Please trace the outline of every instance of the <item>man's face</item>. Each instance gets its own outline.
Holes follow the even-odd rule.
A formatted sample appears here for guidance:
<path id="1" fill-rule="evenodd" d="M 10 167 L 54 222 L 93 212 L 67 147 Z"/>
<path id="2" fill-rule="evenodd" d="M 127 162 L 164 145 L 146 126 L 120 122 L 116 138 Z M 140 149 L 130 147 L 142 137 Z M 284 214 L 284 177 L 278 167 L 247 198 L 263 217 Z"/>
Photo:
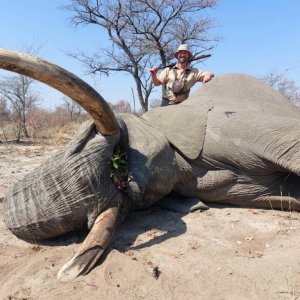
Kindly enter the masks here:
<path id="1" fill-rule="evenodd" d="M 184 63 L 188 62 L 188 61 L 190 57 L 190 53 L 188 51 L 184 50 L 180 50 L 177 55 L 177 58 L 180 63 Z"/>

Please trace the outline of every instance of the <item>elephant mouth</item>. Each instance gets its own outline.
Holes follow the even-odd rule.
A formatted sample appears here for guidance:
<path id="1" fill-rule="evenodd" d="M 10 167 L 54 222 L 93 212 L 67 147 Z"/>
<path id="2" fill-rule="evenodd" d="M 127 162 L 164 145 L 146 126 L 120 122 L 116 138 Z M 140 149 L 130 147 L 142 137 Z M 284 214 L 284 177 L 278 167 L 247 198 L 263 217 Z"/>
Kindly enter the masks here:
<path id="1" fill-rule="evenodd" d="M 114 114 L 104 99 L 90 86 L 78 77 L 64 69 L 56 65 L 35 57 L 25 54 L 3 49 L 0 49 L 0 68 L 10 71 L 25 75 L 44 83 L 56 89 L 69 97 L 84 108 L 91 116 L 93 118 L 96 128 L 102 135 L 107 136 L 115 134 L 118 132 L 118 125 Z"/>

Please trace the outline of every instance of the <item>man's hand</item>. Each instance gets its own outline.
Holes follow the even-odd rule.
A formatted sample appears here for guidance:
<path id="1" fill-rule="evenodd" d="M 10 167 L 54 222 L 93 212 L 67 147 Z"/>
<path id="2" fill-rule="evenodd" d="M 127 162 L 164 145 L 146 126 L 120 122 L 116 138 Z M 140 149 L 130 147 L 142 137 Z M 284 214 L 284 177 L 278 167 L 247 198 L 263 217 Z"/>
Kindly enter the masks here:
<path id="1" fill-rule="evenodd" d="M 211 80 L 214 76 L 214 74 L 210 72 L 207 72 L 204 77 L 203 79 L 203 83 L 206 83 Z"/>
<path id="2" fill-rule="evenodd" d="M 158 67 L 152 67 L 150 70 L 150 72 L 152 76 L 156 76 L 156 75 L 158 71 Z"/>
<path id="3" fill-rule="evenodd" d="M 152 83 L 156 86 L 162 85 L 161 84 L 161 83 L 159 79 L 157 77 L 158 67 L 152 67 L 150 70 L 151 75 L 152 79 Z"/>

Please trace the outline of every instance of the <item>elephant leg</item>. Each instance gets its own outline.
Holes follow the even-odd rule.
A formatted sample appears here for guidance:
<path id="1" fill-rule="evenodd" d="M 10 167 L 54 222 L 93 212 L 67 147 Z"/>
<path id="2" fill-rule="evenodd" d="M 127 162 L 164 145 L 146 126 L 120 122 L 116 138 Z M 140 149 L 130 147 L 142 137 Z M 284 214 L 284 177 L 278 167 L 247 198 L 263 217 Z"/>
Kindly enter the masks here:
<path id="1" fill-rule="evenodd" d="M 266 196 L 262 197 L 258 197 L 258 198 L 251 201 L 251 206 L 254 207 L 260 208 L 273 209 L 285 211 L 300 211 L 300 199 L 296 199 L 292 197 L 284 196 Z"/>
<path id="2" fill-rule="evenodd" d="M 261 206 L 267 206 L 267 208 L 292 211 L 293 210 L 300 211 L 300 177 L 292 173 L 286 175 L 278 186 L 277 193 L 276 191 L 275 195 L 259 197 L 253 201 Z"/>
<path id="3" fill-rule="evenodd" d="M 293 211 L 300 211 L 300 177 L 291 173 L 282 173 L 278 172 L 274 174 L 266 176 L 240 175 L 234 184 L 229 185 L 226 187 L 226 191 L 220 189 L 214 194 L 214 198 L 211 198 L 212 195 L 203 193 L 201 198 L 225 204 L 247 207 Z"/>
<path id="4" fill-rule="evenodd" d="M 95 265 L 104 252 L 107 248 L 119 222 L 122 203 L 123 202 L 120 195 L 118 193 L 117 199 L 114 200 L 112 205 L 102 212 L 96 219 L 92 227 L 90 232 L 71 260 L 64 265 L 59 272 L 57 276 L 58 280 L 65 282 L 70 281 L 81 275 L 87 274 Z"/>
<path id="5" fill-rule="evenodd" d="M 288 173 L 282 177 L 281 183 L 276 184 L 276 187 L 273 188 L 274 192 L 264 196 L 260 196 L 251 201 L 251 204 L 257 207 L 273 209 L 286 210 L 290 211 L 293 210 L 300 211 L 300 177 L 292 173 Z"/>
<path id="6" fill-rule="evenodd" d="M 248 207 L 283 210 L 295 210 L 300 211 L 300 177 L 292 173 L 286 173 L 278 172 L 268 175 L 239 174 L 235 172 L 227 170 L 212 170 L 202 174 L 198 171 L 198 177 L 190 178 L 186 181 L 181 183 L 177 188 L 178 193 L 202 199 L 206 203 L 211 203 L 228 204 L 243 207 Z"/>

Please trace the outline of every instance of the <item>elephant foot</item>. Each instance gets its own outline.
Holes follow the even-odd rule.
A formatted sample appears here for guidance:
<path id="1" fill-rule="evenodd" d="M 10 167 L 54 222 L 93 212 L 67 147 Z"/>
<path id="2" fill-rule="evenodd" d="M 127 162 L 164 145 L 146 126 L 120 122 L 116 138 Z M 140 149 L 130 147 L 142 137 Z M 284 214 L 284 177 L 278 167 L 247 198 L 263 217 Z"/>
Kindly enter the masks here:
<path id="1" fill-rule="evenodd" d="M 164 209 L 170 210 L 176 212 L 182 213 L 183 214 L 187 214 L 191 212 L 199 211 L 201 212 L 209 209 L 209 207 L 207 206 L 201 201 L 197 198 L 190 197 L 186 197 L 175 195 L 169 195 L 157 202 L 158 206 Z"/>

